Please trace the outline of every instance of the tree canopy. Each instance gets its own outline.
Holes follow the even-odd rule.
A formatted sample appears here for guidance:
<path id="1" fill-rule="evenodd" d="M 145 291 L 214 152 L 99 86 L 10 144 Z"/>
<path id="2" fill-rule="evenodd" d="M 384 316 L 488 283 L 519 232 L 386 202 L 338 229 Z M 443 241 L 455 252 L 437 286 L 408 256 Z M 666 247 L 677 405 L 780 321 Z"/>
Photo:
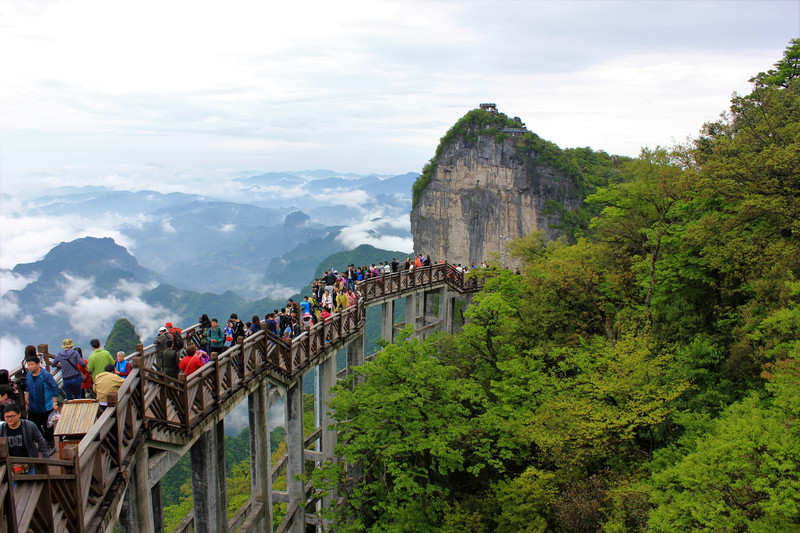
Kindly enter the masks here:
<path id="1" fill-rule="evenodd" d="M 339 384 L 332 404 L 341 436 L 337 453 L 364 474 L 357 485 L 341 463 L 317 474 L 317 487 L 337 487 L 346 503 L 328 514 L 341 532 L 429 531 L 433 532 L 606 531 L 800 531 L 800 280 L 800 40 L 793 40 L 775 69 L 755 76 L 750 94 L 733 96 L 730 110 L 684 145 L 641 150 L 639 158 L 618 162 L 612 172 L 586 190 L 585 219 L 570 241 L 547 243 L 535 233 L 510 246 L 523 265 L 520 276 L 494 266 L 472 273 L 486 282 L 465 312 L 467 321 L 460 333 L 427 337 L 424 342 L 405 337 L 357 371 L 358 386 Z M 585 165 L 596 157 L 582 152 Z"/>

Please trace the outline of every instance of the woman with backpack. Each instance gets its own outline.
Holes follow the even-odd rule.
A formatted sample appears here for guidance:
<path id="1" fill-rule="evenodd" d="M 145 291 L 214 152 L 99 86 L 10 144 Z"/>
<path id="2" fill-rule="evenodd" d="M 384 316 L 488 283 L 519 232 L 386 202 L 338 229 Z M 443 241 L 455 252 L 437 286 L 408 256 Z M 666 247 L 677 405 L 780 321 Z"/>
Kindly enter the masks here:
<path id="1" fill-rule="evenodd" d="M 54 359 L 53 364 L 61 368 L 62 383 L 65 395 L 67 401 L 82 398 L 81 385 L 83 381 L 83 376 L 78 368 L 82 365 L 85 369 L 86 364 L 80 355 L 74 348 L 74 344 L 71 338 L 62 340 L 62 349 Z"/>

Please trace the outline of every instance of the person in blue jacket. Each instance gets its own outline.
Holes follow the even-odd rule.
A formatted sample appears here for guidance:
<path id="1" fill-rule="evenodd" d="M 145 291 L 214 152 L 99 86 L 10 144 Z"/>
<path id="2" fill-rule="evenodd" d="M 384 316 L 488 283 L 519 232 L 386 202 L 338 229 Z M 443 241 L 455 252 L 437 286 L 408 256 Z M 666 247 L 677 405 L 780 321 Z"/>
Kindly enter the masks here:
<path id="1" fill-rule="evenodd" d="M 26 391 L 25 396 L 27 405 L 28 419 L 38 427 L 51 449 L 53 448 L 54 427 L 48 427 L 48 418 L 52 412 L 58 410 L 57 398 L 59 394 L 59 387 L 52 375 L 41 367 L 38 357 L 29 355 L 26 360 L 26 365 L 28 372 L 26 378 Z"/>

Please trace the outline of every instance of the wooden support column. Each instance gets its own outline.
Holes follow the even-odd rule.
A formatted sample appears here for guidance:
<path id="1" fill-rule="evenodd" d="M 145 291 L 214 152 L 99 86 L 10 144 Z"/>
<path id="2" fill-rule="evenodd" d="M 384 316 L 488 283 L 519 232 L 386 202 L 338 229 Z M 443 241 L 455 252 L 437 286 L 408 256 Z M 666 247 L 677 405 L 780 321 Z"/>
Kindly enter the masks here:
<path id="1" fill-rule="evenodd" d="M 382 329 L 381 338 L 386 340 L 391 343 L 393 342 L 394 320 L 394 300 L 392 300 L 382 304 Z"/>
<path id="2" fill-rule="evenodd" d="M 285 397 L 285 416 L 287 457 L 286 470 L 287 482 L 288 508 L 297 508 L 291 520 L 290 527 L 286 530 L 291 533 L 305 533 L 305 493 L 303 480 L 297 478 L 303 474 L 304 466 L 303 402 L 302 381 L 300 377 L 292 386 L 288 387 Z"/>
<path id="3" fill-rule="evenodd" d="M 156 531 L 154 520 L 152 493 L 148 484 L 149 454 L 148 446 L 142 442 L 135 453 L 135 460 L 133 486 L 128 489 L 133 490 L 135 494 L 132 494 L 135 524 L 138 531 Z M 163 511 L 159 510 L 158 515 L 162 517 Z M 163 528 L 163 520 L 158 527 Z"/>
<path id="4" fill-rule="evenodd" d="M 194 520 L 195 532 L 200 533 L 227 533 L 227 498 L 225 484 L 224 440 L 224 425 L 221 420 L 212 428 L 202 434 L 191 448 L 192 490 L 195 516 Z"/>
<path id="5" fill-rule="evenodd" d="M 248 414 L 250 431 L 249 436 L 250 444 L 251 495 L 263 504 L 260 518 L 254 521 L 255 531 L 272 531 L 272 490 L 270 440 L 269 425 L 270 421 L 267 403 L 267 385 L 266 381 L 248 396 Z"/>

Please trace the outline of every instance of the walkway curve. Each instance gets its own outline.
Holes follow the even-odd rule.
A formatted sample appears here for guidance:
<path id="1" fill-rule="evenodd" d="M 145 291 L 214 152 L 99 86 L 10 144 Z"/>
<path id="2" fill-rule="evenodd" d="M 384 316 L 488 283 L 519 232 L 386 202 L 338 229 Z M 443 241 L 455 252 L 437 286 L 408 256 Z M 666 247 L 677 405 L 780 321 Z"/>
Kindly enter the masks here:
<path id="1" fill-rule="evenodd" d="M 474 292 L 480 288 L 479 277 L 466 277 L 451 264 L 441 263 L 359 282 L 356 289 L 360 296 L 356 304 L 335 314 L 288 342 L 263 330 L 252 336 L 238 339 L 237 344 L 221 354 L 212 354 L 211 361 L 187 378 L 183 373 L 175 380 L 157 370 L 154 345 L 140 346 L 129 356 L 133 369 L 118 392 L 108 396 L 108 406 L 81 440 L 63 445 L 60 459 L 20 459 L 9 456 L 5 438 L 0 438 L 0 500 L 2 507 L 0 531 L 96 532 L 109 530 L 115 522 L 123 494 L 130 480 L 139 447 L 148 439 L 183 446 L 194 441 L 211 421 L 228 412 L 250 391 L 266 381 L 284 387 L 290 386 L 320 359 L 337 351 L 363 332 L 367 307 L 437 286 L 446 286 L 460 293 Z M 24 462 L 48 467 L 49 474 L 22 475 L 13 473 L 13 466 Z M 198 338 L 196 324 L 184 332 L 187 340 Z"/>

